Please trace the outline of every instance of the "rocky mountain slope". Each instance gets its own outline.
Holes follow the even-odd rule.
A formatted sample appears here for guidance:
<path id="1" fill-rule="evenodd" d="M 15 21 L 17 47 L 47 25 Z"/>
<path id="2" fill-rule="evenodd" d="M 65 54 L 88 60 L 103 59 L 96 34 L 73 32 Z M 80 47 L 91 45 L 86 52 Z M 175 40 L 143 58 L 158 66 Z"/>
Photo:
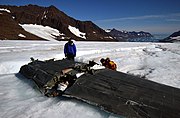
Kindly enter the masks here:
<path id="1" fill-rule="evenodd" d="M 172 42 L 170 43 L 176 42 L 180 42 L 180 31 L 178 31 L 171 34 L 171 35 L 166 38 L 162 40 L 159 41 L 161 42 Z"/>
<path id="2" fill-rule="evenodd" d="M 116 29 L 109 29 L 105 31 L 108 32 L 111 36 L 112 34 L 112 38 L 113 37 L 119 41 L 128 41 L 128 39 L 143 38 L 153 37 L 153 35 L 149 34 L 151 33 L 141 31 L 139 32 L 131 31 L 133 32 L 127 31 L 120 31 Z"/>
<path id="3" fill-rule="evenodd" d="M 58 30 L 59 30 L 60 33 L 64 34 L 64 36 L 59 36 L 58 35 L 57 40 L 63 40 L 67 39 L 71 37 L 75 38 L 75 40 L 87 40 L 112 41 L 116 41 L 115 39 L 111 37 L 111 35 L 106 32 L 90 21 L 83 21 L 77 20 L 67 15 L 63 12 L 58 9 L 54 6 L 45 7 L 41 7 L 36 5 L 18 6 L 10 6 L 0 5 L 0 26 L 1 24 L 0 33 L 0 39 L 42 39 L 29 33 L 24 30 L 23 29 L 19 24 L 34 24 L 46 26 L 49 26 Z M 73 33 L 78 31 L 81 32 L 81 35 L 75 35 L 77 34 Z"/>
<path id="4" fill-rule="evenodd" d="M 0 39 L 4 40 L 9 39 L 27 39 L 42 40 L 41 38 L 29 33 L 30 32 L 26 32 L 22 27 L 18 25 L 18 23 L 15 19 L 14 21 L 14 17 L 12 17 L 11 12 L 6 9 L 0 9 Z"/>

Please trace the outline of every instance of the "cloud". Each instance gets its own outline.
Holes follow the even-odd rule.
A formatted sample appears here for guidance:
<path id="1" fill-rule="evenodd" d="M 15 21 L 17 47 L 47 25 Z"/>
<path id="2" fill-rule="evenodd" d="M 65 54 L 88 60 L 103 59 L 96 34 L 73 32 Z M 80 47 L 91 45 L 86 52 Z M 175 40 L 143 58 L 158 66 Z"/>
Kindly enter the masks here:
<path id="1" fill-rule="evenodd" d="M 172 19 L 170 20 L 170 18 L 174 17 L 172 18 L 176 17 L 174 18 L 179 17 L 180 17 L 180 13 L 171 13 L 173 14 L 159 15 L 147 15 L 141 16 L 131 17 L 127 17 L 119 18 L 109 19 L 97 20 L 94 22 L 115 22 L 119 21 L 134 20 L 140 20 L 155 19 L 166 19 L 167 21 L 174 21 Z M 176 21 L 180 20 L 180 19 L 176 19 Z"/>
<path id="2" fill-rule="evenodd" d="M 160 18 L 164 16 L 161 15 L 147 15 L 143 16 L 131 17 L 118 18 L 114 19 L 107 19 L 101 20 L 97 20 L 97 22 L 109 22 L 118 21 L 131 20 L 143 20 L 153 18 Z"/>
<path id="3" fill-rule="evenodd" d="M 178 16 L 176 17 L 180 16 L 180 13 L 174 13 L 170 15 L 174 16 Z"/>
<path id="4" fill-rule="evenodd" d="M 172 14 L 168 14 L 152 15 L 148 15 L 132 17 L 126 17 L 113 19 L 109 19 L 99 20 L 95 21 L 96 23 L 105 29 L 112 28 L 116 28 L 121 30 L 136 31 L 145 31 L 153 33 L 171 33 L 175 31 L 178 31 L 180 27 L 180 13 L 170 13 Z"/>
<path id="5" fill-rule="evenodd" d="M 166 21 L 173 22 L 180 22 L 180 19 L 166 19 Z"/>

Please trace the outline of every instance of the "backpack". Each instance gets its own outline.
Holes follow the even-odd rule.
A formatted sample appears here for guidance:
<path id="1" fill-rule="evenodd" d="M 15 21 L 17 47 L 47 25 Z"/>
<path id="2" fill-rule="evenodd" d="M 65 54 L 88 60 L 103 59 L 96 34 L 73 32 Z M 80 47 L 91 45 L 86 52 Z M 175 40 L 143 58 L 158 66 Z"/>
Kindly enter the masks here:
<path id="1" fill-rule="evenodd" d="M 108 65 L 109 68 L 113 70 L 116 70 L 117 68 L 116 64 L 112 61 L 110 61 Z"/>

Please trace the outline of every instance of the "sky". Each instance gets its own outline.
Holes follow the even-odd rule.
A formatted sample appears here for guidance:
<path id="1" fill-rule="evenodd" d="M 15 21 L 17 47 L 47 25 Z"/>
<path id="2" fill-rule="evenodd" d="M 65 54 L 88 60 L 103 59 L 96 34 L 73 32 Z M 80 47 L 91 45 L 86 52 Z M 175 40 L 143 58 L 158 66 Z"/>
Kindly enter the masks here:
<path id="1" fill-rule="evenodd" d="M 93 22 L 100 27 L 104 29 L 108 29 L 115 28 L 119 30 L 136 31 L 147 31 L 154 34 L 159 33 L 170 34 L 176 31 L 180 31 L 180 0 L 1 0 L 0 3 L 2 5 L 17 5 L 17 6 L 30 4 L 34 4 L 47 7 L 51 5 L 55 6 L 60 10 L 64 12 L 68 15 L 78 20 L 86 21 L 90 21 L 89 20 Z"/>

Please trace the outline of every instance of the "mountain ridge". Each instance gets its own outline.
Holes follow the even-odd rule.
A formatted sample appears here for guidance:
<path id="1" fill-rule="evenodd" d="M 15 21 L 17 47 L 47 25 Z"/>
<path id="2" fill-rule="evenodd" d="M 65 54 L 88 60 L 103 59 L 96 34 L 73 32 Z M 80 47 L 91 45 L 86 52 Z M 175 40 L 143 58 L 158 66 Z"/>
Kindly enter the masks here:
<path id="1" fill-rule="evenodd" d="M 176 42 L 180 42 L 180 30 L 178 31 L 173 33 L 169 36 L 159 41 L 162 42 L 168 42 L 172 43 Z"/>
<path id="2" fill-rule="evenodd" d="M 154 36 L 151 34 L 152 33 L 141 31 L 138 32 L 134 31 L 121 31 L 114 28 L 112 29 L 107 29 L 106 32 L 107 32 L 113 37 L 119 41 L 128 41 L 129 39 L 144 38 L 150 38 Z"/>
<path id="3" fill-rule="evenodd" d="M 44 7 L 36 5 L 28 4 L 30 5 L 22 6 L 16 6 L 4 5 L 0 5 L 0 8 L 8 9 L 12 12 L 8 13 L 10 16 L 14 17 L 14 19 L 10 19 L 15 21 L 17 27 L 19 28 L 17 25 L 18 24 L 34 24 L 46 26 L 49 26 L 58 30 L 62 33 L 65 34 L 65 38 L 63 39 L 60 37 L 57 38 L 57 40 L 61 40 L 68 39 L 71 37 L 72 37 L 76 40 L 83 40 L 102 41 L 115 41 L 117 40 L 113 38 L 106 32 L 91 21 L 83 21 L 77 20 L 67 15 L 62 11 L 61 11 L 54 6 L 52 5 L 48 7 Z M 85 33 L 86 39 L 84 39 L 81 37 L 79 37 L 74 34 L 69 30 L 69 26 L 75 27 L 76 28 L 80 31 L 84 33 Z M 9 34 L 5 34 L 3 38 L 2 34 L 1 33 L 0 38 L 5 39 L 6 35 L 8 35 Z M 11 33 L 14 31 L 10 31 Z M 4 12 L 3 14 L 0 15 L 4 15 Z M 0 29 L 3 30 L 3 28 Z M 9 38 L 8 36 L 7 39 Z"/>

